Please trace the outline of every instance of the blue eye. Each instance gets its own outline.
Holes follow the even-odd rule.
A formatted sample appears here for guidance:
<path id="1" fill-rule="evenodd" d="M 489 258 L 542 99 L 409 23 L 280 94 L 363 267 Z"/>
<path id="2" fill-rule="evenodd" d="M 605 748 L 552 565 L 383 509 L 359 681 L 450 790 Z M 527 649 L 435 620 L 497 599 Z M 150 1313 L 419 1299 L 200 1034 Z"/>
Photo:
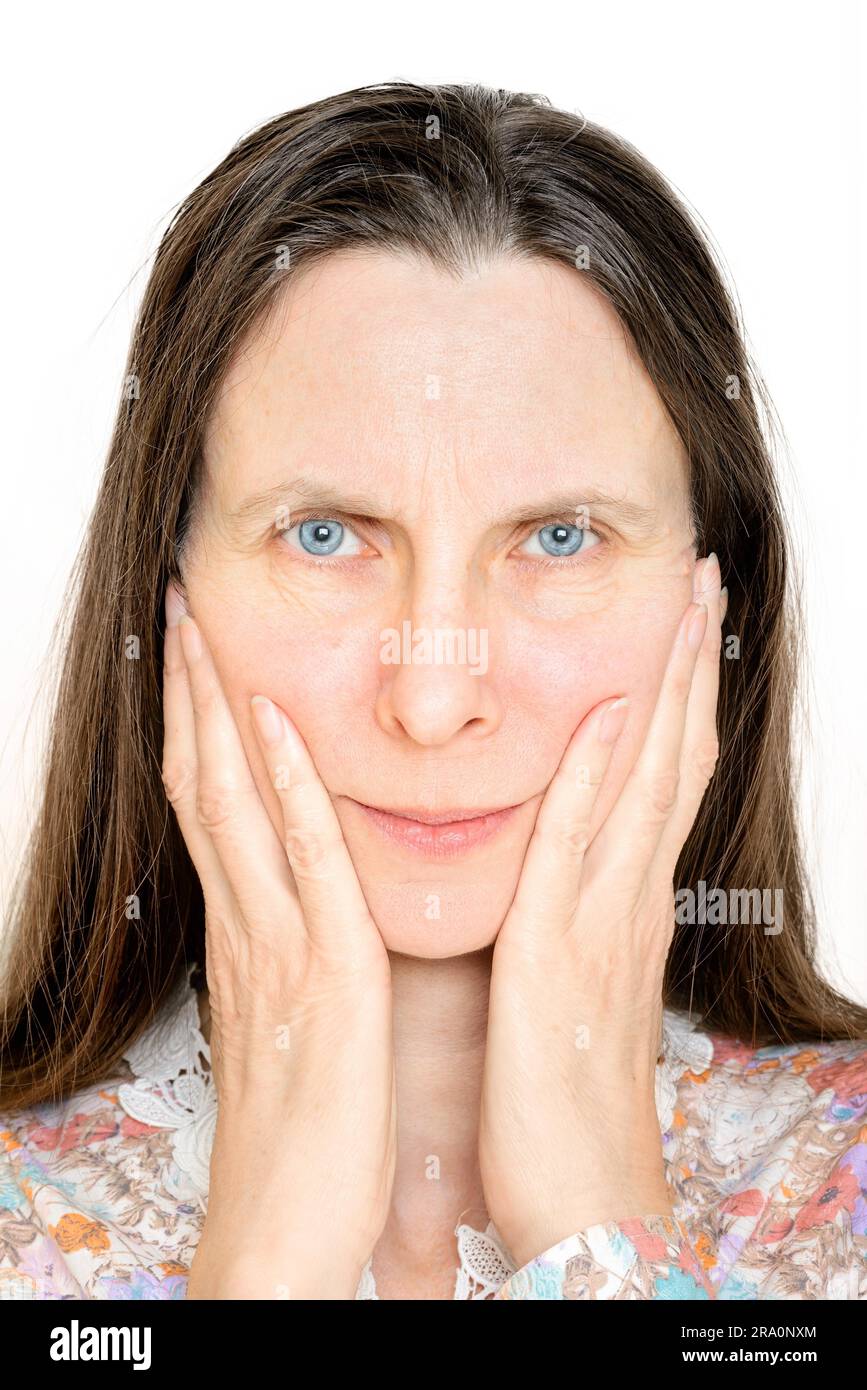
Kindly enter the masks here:
<path id="1" fill-rule="evenodd" d="M 330 557 L 336 554 L 343 544 L 348 544 L 351 549 L 342 551 L 342 556 L 361 553 L 362 543 L 349 528 L 337 520 L 326 518 L 310 518 L 294 525 L 281 533 L 288 544 L 300 549 L 312 556 Z"/>
<path id="2" fill-rule="evenodd" d="M 332 554 L 338 549 L 343 538 L 344 529 L 341 523 L 322 520 L 309 520 L 299 524 L 299 538 L 304 549 L 308 550 L 312 554 Z"/>
<path id="3" fill-rule="evenodd" d="M 541 528 L 528 538 L 524 545 L 530 548 L 523 553 L 542 554 L 557 558 L 569 558 L 581 551 L 594 548 L 600 541 L 598 534 L 589 529 L 566 523 L 552 523 Z"/>

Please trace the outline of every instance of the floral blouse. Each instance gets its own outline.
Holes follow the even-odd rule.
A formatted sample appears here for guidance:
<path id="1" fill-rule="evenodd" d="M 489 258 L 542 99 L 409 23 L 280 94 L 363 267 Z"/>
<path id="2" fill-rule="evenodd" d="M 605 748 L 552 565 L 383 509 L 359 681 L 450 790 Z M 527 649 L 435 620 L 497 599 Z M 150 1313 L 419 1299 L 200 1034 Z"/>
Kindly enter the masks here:
<path id="1" fill-rule="evenodd" d="M 703 1032 L 681 1012 L 665 1009 L 663 1057 L 657 1066 L 656 1099 L 674 1216 L 654 1215 L 596 1224 L 569 1236 L 518 1269 L 491 1223 L 484 1232 L 457 1225 L 455 1299 L 867 1299 L 867 1042 L 841 1042 L 751 1048 L 735 1040 Z M 106 1084 L 78 1092 L 61 1103 L 0 1116 L 0 1299 L 182 1299 L 207 1205 L 209 1160 L 216 1122 L 216 1092 L 210 1077 L 209 1048 L 201 1032 L 197 994 L 183 975 L 175 994 L 124 1058 L 121 1071 Z M 358 1299 L 377 1299 L 372 1255 L 356 1290 Z"/>

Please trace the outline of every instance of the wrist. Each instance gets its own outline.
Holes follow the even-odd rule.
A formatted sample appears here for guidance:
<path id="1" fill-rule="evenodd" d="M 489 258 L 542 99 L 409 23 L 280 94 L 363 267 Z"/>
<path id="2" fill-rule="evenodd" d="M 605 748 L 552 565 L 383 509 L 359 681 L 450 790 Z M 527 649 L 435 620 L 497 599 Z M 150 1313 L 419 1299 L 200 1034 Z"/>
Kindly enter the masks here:
<path id="1" fill-rule="evenodd" d="M 618 1223 L 650 1215 L 671 1216 L 675 1215 L 668 1189 L 649 1188 L 625 1201 L 601 1194 L 594 1197 L 584 1192 L 551 1211 L 516 1222 L 495 1222 L 496 1227 L 517 1267 L 521 1268 L 532 1260 L 568 1238 L 599 1224 Z"/>

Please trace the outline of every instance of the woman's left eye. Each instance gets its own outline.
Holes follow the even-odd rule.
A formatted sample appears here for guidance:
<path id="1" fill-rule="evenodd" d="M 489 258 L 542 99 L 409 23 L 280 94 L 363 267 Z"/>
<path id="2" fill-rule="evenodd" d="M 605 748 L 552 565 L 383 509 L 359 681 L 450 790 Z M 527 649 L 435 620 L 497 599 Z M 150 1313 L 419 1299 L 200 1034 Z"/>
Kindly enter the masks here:
<path id="1" fill-rule="evenodd" d="M 600 544 L 601 536 L 589 529 L 574 524 L 554 523 L 545 526 L 534 532 L 519 548 L 526 554 L 544 555 L 555 558 L 570 558 L 579 552 L 591 549 Z"/>
<path id="2" fill-rule="evenodd" d="M 282 537 L 294 548 L 302 550 L 306 555 L 326 557 L 338 556 L 342 558 L 360 553 L 364 547 L 364 543 L 345 524 L 334 519 L 324 518 L 311 518 L 300 522 L 281 532 Z"/>

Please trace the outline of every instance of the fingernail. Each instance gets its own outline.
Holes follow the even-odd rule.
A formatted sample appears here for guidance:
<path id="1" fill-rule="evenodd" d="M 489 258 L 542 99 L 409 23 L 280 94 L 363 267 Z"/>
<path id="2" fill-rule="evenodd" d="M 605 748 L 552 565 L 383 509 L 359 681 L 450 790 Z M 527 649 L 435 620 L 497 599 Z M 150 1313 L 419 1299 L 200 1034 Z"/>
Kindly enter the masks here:
<path id="1" fill-rule="evenodd" d="M 702 593 L 713 594 L 718 590 L 721 582 L 721 576 L 718 556 L 715 552 L 711 552 L 706 561 L 702 576 Z"/>
<path id="2" fill-rule="evenodd" d="M 700 596 L 706 560 L 696 561 L 693 571 L 693 602 Z"/>
<path id="3" fill-rule="evenodd" d="M 689 623 L 687 633 L 687 642 L 690 650 L 696 650 L 700 647 L 705 632 L 708 613 L 706 605 L 699 603 L 699 610 L 694 614 Z"/>
<path id="4" fill-rule="evenodd" d="M 283 723 L 276 707 L 268 698 L 257 695 L 252 697 L 251 704 L 255 723 L 263 742 L 270 746 L 279 743 L 283 736 Z"/>
<path id="5" fill-rule="evenodd" d="M 727 611 L 728 603 L 728 591 L 727 587 L 722 587 L 720 595 L 720 622 L 724 620 Z"/>
<path id="6" fill-rule="evenodd" d="M 181 642 L 185 657 L 189 661 L 195 661 L 201 656 L 202 648 L 200 633 L 195 622 L 185 611 L 180 618 L 178 625 L 181 638 Z"/>
<path id="7" fill-rule="evenodd" d="M 694 575 L 694 584 L 693 601 L 699 601 L 704 594 L 712 594 L 719 585 L 721 578 L 719 562 L 716 552 L 711 552 L 704 560 Z"/>
<path id="8" fill-rule="evenodd" d="M 177 587 L 173 581 L 169 581 L 166 591 L 165 600 L 166 626 L 173 627 L 177 625 L 182 617 L 187 611 L 184 601 Z"/>
<path id="9" fill-rule="evenodd" d="M 609 706 L 601 719 L 598 737 L 600 742 L 604 744 L 613 744 L 622 730 L 628 713 L 628 697 L 622 697 Z"/>

